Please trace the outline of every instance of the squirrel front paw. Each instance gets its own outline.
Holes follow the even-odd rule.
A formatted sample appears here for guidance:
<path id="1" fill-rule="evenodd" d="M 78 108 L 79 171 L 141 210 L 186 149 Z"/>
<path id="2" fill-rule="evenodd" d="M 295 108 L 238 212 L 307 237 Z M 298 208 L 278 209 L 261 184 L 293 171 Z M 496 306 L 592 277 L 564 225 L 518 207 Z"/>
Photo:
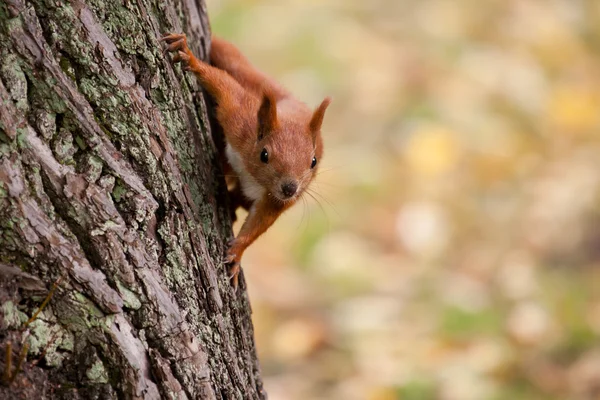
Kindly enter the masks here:
<path id="1" fill-rule="evenodd" d="M 167 43 L 165 50 L 165 52 L 170 52 L 175 53 L 173 58 L 173 62 L 181 62 L 185 64 L 184 69 L 189 69 L 188 63 L 191 57 L 191 52 L 187 44 L 186 34 L 182 34 L 168 33 L 159 40 Z"/>
<path id="2" fill-rule="evenodd" d="M 235 239 L 228 242 L 228 248 L 224 262 L 229 266 L 228 274 L 235 291 L 237 291 L 239 278 L 239 274 L 241 270 L 241 267 L 240 263 L 241 259 L 241 253 L 236 245 L 237 243 Z"/>
<path id="3" fill-rule="evenodd" d="M 239 281 L 239 274 L 241 270 L 241 267 L 239 263 L 233 263 L 230 267 L 228 271 L 228 275 L 235 292 L 237 292 Z"/>

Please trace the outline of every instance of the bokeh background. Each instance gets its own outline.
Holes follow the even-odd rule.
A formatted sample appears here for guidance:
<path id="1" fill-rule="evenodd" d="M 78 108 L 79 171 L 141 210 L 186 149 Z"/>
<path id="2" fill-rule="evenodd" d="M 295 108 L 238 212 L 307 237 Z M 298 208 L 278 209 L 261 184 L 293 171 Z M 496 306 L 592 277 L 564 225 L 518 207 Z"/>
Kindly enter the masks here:
<path id="1" fill-rule="evenodd" d="M 259 68 L 275 77 L 313 107 L 329 94 L 334 100 L 324 120 L 326 151 L 313 193 L 283 217 L 245 253 L 244 269 L 252 301 L 257 343 L 270 400 L 323 399 L 432 399 L 455 400 L 486 399 L 600 399 L 600 0 L 322 0 L 207 0 L 213 32 L 236 43 Z"/>

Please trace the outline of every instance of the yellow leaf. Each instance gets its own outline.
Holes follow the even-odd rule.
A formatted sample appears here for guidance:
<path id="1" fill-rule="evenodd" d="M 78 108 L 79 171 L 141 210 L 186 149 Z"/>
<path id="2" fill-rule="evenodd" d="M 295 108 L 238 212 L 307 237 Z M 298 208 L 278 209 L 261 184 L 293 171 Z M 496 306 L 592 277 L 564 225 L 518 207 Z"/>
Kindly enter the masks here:
<path id="1" fill-rule="evenodd" d="M 563 87 L 556 90 L 549 99 L 548 110 L 549 121 L 563 133 L 572 133 L 583 134 L 595 131 L 598 131 L 600 100 L 598 95 L 591 90 L 583 88 L 571 87 Z"/>
<path id="2" fill-rule="evenodd" d="M 448 172 L 457 162 L 459 157 L 460 149 L 455 133 L 443 127 L 424 127 L 414 132 L 407 145 L 405 155 L 409 166 L 417 173 L 433 178 Z"/>

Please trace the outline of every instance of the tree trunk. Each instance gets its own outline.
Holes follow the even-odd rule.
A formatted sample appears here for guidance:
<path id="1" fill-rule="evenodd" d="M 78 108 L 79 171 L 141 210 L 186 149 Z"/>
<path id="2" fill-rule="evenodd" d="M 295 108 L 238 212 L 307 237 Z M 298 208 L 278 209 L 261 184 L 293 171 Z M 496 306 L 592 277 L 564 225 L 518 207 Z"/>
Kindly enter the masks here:
<path id="1" fill-rule="evenodd" d="M 159 38 L 166 32 L 186 32 L 195 53 L 206 60 L 210 37 L 205 5 L 202 0 L 140 0 L 134 1 L 70 0 L 4 0 L 0 4 L 0 264 L 0 371 L 3 375 L 0 398 L 126 398 L 248 399 L 265 398 L 255 351 L 249 305 L 243 283 L 236 294 L 231 287 L 222 261 L 227 241 L 231 236 L 231 221 L 217 148 L 211 135 L 206 103 L 194 78 L 183 73 L 162 54 Z"/>

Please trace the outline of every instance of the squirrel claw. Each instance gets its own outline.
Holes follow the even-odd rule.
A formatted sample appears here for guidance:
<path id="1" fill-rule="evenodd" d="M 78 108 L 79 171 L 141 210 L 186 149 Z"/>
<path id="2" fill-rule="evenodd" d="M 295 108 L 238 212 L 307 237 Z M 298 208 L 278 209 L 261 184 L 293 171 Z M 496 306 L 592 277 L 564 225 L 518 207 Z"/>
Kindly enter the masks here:
<path id="1" fill-rule="evenodd" d="M 182 51 L 178 51 L 173 57 L 173 62 L 182 62 L 186 63 L 188 62 L 190 58 L 187 54 Z M 183 69 L 189 68 L 187 66 Z"/>
<path id="2" fill-rule="evenodd" d="M 231 281 L 235 292 L 237 292 L 238 285 L 239 281 L 239 275 L 241 268 L 239 263 L 234 263 L 230 269 L 229 270 L 229 278 Z"/>
<path id="3" fill-rule="evenodd" d="M 180 49 L 176 55 L 180 57 L 178 58 L 185 62 L 188 62 L 190 60 L 190 56 L 185 52 L 181 50 Z"/>
<path id="4" fill-rule="evenodd" d="M 183 40 L 185 44 L 186 40 L 186 36 L 185 34 L 167 33 L 158 40 L 163 41 L 164 41 L 170 44 L 171 43 L 176 41 Z"/>
<path id="5" fill-rule="evenodd" d="M 186 46 L 185 40 L 183 39 L 179 39 L 179 40 L 172 42 L 166 46 L 166 51 L 174 52 L 175 51 L 179 51 L 183 50 Z"/>
<path id="6" fill-rule="evenodd" d="M 228 255 L 223 259 L 224 264 L 230 264 L 234 263 L 235 259 L 235 256 L 233 255 Z"/>

